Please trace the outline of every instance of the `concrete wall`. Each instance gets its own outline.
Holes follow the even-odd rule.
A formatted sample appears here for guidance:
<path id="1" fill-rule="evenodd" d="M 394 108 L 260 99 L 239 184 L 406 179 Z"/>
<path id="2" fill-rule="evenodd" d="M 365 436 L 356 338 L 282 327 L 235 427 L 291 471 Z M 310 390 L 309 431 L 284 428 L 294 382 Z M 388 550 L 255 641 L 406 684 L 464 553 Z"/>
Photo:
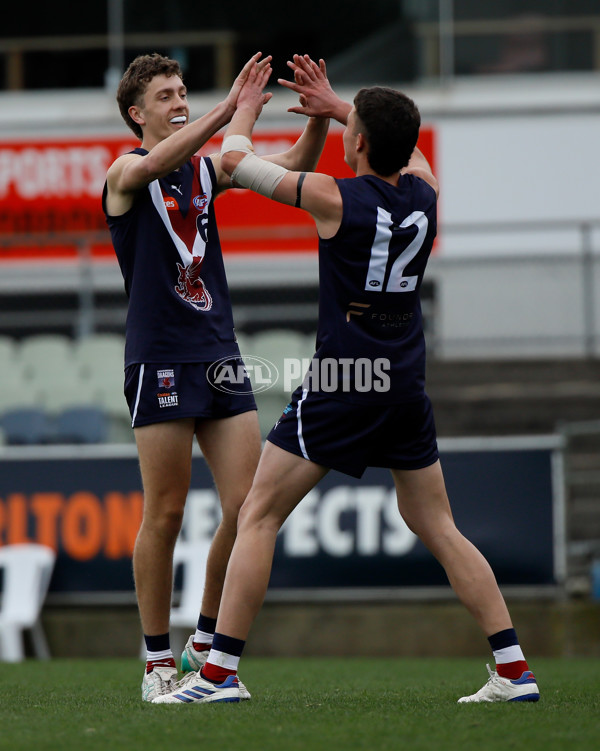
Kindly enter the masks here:
<path id="1" fill-rule="evenodd" d="M 454 601 L 444 602 L 369 604 L 344 604 L 328 603 L 296 604 L 266 603 L 253 626 L 245 654 L 251 656 L 295 657 L 316 656 L 414 656 L 448 657 L 479 656 L 483 659 L 489 655 L 487 641 L 465 609 Z M 53 657 L 134 657 L 139 655 L 142 637 L 136 608 L 87 607 L 68 609 L 47 607 L 42 620 Z M 600 657 L 600 639 L 598 633 L 599 604 L 583 600 L 566 602 L 543 601 L 509 602 L 511 613 L 526 653 L 531 656 Z"/>

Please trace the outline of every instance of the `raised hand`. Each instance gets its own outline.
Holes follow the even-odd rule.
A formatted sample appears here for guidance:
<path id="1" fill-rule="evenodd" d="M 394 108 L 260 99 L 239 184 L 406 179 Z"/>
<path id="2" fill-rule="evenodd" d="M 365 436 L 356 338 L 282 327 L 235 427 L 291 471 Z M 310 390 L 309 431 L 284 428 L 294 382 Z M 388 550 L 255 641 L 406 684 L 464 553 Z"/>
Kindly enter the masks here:
<path id="1" fill-rule="evenodd" d="M 257 66 L 260 71 L 269 66 L 273 56 L 268 56 L 261 60 L 262 52 L 257 52 L 248 60 L 236 78 L 225 101 L 232 109 L 236 107 L 239 95 L 251 71 Z"/>
<path id="2" fill-rule="evenodd" d="M 264 91 L 272 72 L 269 57 L 260 63 L 256 63 L 252 65 L 241 90 L 238 97 L 237 106 L 238 111 L 242 109 L 246 109 L 251 110 L 254 114 L 255 120 L 260 115 L 262 108 L 272 97 L 272 93 Z"/>
<path id="3" fill-rule="evenodd" d="M 325 60 L 320 59 L 318 64 L 307 55 L 295 55 L 287 64 L 294 73 L 294 81 L 288 81 L 284 79 L 278 79 L 279 84 L 299 94 L 299 105 L 288 108 L 288 112 L 318 117 L 333 117 L 339 120 L 342 115 L 344 123 L 351 106 L 342 101 L 334 92 L 327 77 Z"/>

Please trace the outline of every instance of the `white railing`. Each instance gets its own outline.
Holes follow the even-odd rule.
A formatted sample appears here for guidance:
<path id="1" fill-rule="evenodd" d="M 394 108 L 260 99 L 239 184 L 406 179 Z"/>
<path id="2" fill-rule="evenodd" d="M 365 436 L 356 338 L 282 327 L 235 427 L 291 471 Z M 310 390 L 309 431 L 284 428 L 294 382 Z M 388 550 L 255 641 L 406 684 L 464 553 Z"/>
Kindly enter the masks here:
<path id="1" fill-rule="evenodd" d="M 440 250 L 432 256 L 426 275 L 427 291 L 425 309 L 431 354 L 446 359 L 473 357 L 542 357 L 547 356 L 600 357 L 600 219 L 584 218 L 576 220 L 491 222 L 476 224 L 439 224 Z M 122 291 L 124 285 L 115 259 L 96 263 L 90 252 L 91 245 L 111 243 L 106 233 L 72 233 L 0 237 L 0 260 L 4 249 L 29 246 L 36 248 L 69 245 L 77 249 L 71 262 L 42 263 L 38 252 L 35 261 L 0 263 L 0 330 L 11 320 L 11 300 L 30 298 L 29 321 L 38 321 L 42 331 L 46 319 L 36 312 L 36 297 L 41 291 L 32 284 L 32 270 L 35 266 L 35 278 L 40 278 L 40 264 L 44 270 L 44 294 L 69 294 L 78 296 L 78 321 L 75 330 L 83 336 L 101 324 L 95 299 L 98 294 Z M 316 323 L 316 307 L 285 299 L 258 299 L 263 290 L 294 285 L 298 288 L 314 289 L 318 282 L 318 268 L 314 253 L 282 253 L 225 255 L 231 290 L 242 290 L 249 301 L 255 289 L 262 323 L 269 319 L 268 305 L 273 305 L 273 320 L 286 320 L 282 306 L 289 307 L 289 321 L 308 316 Z M 251 300 L 238 313 L 238 325 L 252 321 L 253 307 Z"/>

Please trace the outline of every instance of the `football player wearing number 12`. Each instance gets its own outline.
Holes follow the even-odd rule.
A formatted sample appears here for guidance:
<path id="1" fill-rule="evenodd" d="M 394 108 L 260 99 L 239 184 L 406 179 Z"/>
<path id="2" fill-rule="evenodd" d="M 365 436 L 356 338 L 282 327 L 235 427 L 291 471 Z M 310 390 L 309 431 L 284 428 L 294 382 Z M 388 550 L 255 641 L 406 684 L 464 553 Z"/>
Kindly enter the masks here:
<path id="1" fill-rule="evenodd" d="M 234 181 L 285 204 L 298 206 L 312 215 L 319 235 L 320 301 L 317 347 L 312 369 L 269 435 L 251 489 L 240 512 L 238 533 L 229 563 L 212 647 L 205 666 L 170 694 L 157 698 L 158 703 L 238 701 L 237 667 L 250 627 L 263 602 L 269 579 L 276 535 L 289 513 L 331 468 L 360 478 L 368 465 L 390 468 L 402 518 L 441 563 L 455 591 L 488 638 L 497 664 L 483 688 L 459 702 L 536 701 L 540 698 L 536 681 L 526 662 L 494 574 L 484 557 L 455 527 L 439 460 L 431 404 L 425 392 L 425 346 L 418 292 L 436 232 L 437 181 L 417 144 L 421 116 L 411 99 L 392 89 L 377 87 L 360 90 L 351 105 L 340 100 L 329 85 L 323 60 L 318 65 L 306 56 L 293 58 L 294 81 L 285 84 L 300 95 L 300 105 L 290 111 L 333 118 L 346 125 L 343 138 L 346 161 L 357 177 L 339 180 L 325 174 L 291 172 L 263 161 L 254 154 L 251 139 L 253 126 L 268 98 L 262 93 L 271 71 L 254 66 L 242 90 L 223 143 L 221 165 Z M 388 360 L 388 387 L 365 389 L 364 363 Z M 318 361 L 334 359 L 340 364 L 336 390 L 323 389 L 316 378 Z M 347 366 L 361 362 L 361 372 Z"/>

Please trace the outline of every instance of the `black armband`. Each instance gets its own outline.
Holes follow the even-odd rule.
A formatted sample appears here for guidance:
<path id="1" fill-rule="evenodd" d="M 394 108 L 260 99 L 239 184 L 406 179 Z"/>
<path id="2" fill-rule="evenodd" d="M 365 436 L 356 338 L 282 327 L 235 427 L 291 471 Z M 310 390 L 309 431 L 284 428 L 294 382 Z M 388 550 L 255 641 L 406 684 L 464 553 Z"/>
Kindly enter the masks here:
<path id="1" fill-rule="evenodd" d="M 306 176 L 306 172 L 301 172 L 298 179 L 297 186 L 297 193 L 296 200 L 294 206 L 297 207 L 301 207 L 301 199 L 302 187 L 304 180 Z"/>

